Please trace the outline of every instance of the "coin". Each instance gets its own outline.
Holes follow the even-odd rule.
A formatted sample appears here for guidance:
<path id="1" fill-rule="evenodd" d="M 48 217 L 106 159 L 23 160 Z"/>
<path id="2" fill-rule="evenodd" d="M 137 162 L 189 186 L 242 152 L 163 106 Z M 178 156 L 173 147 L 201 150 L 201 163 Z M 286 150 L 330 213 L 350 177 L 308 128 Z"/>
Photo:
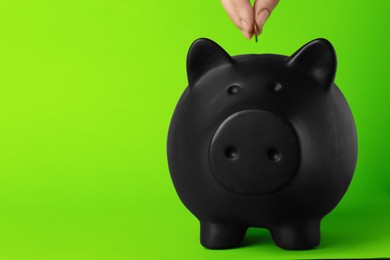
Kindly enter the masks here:
<path id="1" fill-rule="evenodd" d="M 258 40 L 258 36 L 257 33 L 258 35 L 258 30 L 257 25 L 258 24 L 254 23 L 254 27 L 255 41 L 257 44 Z"/>

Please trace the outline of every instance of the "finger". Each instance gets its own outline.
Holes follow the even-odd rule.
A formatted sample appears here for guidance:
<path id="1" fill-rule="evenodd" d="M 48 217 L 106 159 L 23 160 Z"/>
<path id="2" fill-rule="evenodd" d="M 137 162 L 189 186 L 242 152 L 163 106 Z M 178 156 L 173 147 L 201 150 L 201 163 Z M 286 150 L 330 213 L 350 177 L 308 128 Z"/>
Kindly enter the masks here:
<path id="1" fill-rule="evenodd" d="M 259 35 L 262 30 L 263 27 L 270 15 L 279 2 L 279 0 L 256 0 L 254 5 L 255 15 L 255 20 L 258 28 Z"/>
<path id="2" fill-rule="evenodd" d="M 243 34 L 249 39 L 253 36 L 254 26 L 254 12 L 249 0 L 231 0 L 231 1 L 238 16 L 240 20 L 240 27 Z"/>
<path id="3" fill-rule="evenodd" d="M 229 17 L 236 26 L 248 40 L 249 39 L 251 38 L 251 35 L 243 28 L 241 23 L 242 23 L 234 6 L 231 0 L 221 0 L 221 2 Z"/>
<path id="4" fill-rule="evenodd" d="M 238 15 L 231 0 L 221 0 L 221 2 L 224 8 L 232 22 L 233 22 L 238 29 L 241 29 L 241 23 Z"/>

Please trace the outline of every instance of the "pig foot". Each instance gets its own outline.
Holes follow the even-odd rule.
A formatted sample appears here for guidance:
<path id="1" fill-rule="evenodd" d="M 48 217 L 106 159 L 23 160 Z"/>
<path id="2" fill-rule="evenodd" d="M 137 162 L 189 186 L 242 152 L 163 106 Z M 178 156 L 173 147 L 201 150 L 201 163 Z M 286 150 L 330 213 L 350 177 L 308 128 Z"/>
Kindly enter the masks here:
<path id="1" fill-rule="evenodd" d="M 291 223 L 281 225 L 277 225 L 270 230 L 275 244 L 280 247 L 284 249 L 295 250 L 301 250 L 310 249 L 315 247 L 319 245 L 320 241 L 320 220 L 311 220 L 307 221 Z"/>
<path id="2" fill-rule="evenodd" d="M 236 247 L 243 239 L 245 235 L 247 228 L 240 225 L 224 223 L 225 224 L 220 224 L 202 221 L 201 224 L 200 239 L 203 246 L 210 249 L 223 249 Z"/>

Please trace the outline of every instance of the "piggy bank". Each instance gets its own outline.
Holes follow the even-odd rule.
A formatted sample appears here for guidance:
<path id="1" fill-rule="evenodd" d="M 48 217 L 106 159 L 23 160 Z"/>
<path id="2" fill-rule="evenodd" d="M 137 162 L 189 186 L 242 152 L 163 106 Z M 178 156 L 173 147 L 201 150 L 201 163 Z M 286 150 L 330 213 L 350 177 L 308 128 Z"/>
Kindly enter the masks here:
<path id="1" fill-rule="evenodd" d="M 182 202 L 200 222 L 200 242 L 205 248 L 218 249 L 235 247 L 242 241 L 249 226 L 269 229 L 275 245 L 285 249 L 310 249 L 320 244 L 320 222 L 338 203 L 346 192 L 353 175 L 357 159 L 357 136 L 353 116 L 345 98 L 334 82 L 336 70 L 336 54 L 330 42 L 324 39 L 316 39 L 306 44 L 289 57 L 271 54 L 231 56 L 214 42 L 208 39 L 198 39 L 191 45 L 187 58 L 188 85 L 177 104 L 169 129 L 167 147 L 168 162 L 172 180 Z"/>

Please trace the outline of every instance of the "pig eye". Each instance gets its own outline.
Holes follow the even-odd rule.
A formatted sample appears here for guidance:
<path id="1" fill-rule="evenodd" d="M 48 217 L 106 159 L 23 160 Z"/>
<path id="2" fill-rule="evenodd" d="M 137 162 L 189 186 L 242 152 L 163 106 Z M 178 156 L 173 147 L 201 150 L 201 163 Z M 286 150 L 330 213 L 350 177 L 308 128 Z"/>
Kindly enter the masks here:
<path id="1" fill-rule="evenodd" d="M 230 95 L 235 95 L 240 93 L 241 92 L 241 88 L 237 85 L 232 85 L 228 87 L 227 92 Z"/>

